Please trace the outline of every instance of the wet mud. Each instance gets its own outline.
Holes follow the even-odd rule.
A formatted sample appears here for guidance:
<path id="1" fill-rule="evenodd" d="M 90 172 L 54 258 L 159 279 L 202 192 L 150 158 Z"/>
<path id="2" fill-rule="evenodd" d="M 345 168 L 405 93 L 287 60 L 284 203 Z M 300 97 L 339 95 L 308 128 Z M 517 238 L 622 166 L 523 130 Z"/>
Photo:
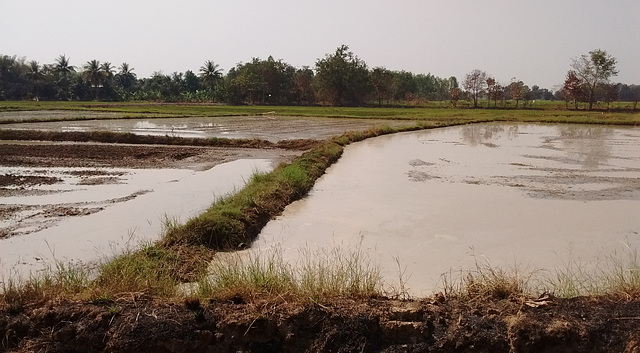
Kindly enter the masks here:
<path id="1" fill-rule="evenodd" d="M 543 302 L 534 300 L 483 298 L 473 300 L 438 297 L 415 301 L 402 301 L 386 299 L 340 299 L 327 303 L 273 302 L 263 301 L 245 303 L 238 297 L 236 303 L 221 301 L 202 302 L 191 299 L 182 303 L 155 301 L 139 296 L 133 299 L 121 299 L 90 302 L 60 302 L 28 307 L 0 308 L 0 335 L 3 349 L 12 352 L 310 352 L 503 352 L 507 353 L 552 352 L 637 352 L 640 348 L 640 333 L 638 326 L 640 302 L 615 298 L 578 298 L 570 299 L 546 298 L 543 305 L 527 305 Z"/>

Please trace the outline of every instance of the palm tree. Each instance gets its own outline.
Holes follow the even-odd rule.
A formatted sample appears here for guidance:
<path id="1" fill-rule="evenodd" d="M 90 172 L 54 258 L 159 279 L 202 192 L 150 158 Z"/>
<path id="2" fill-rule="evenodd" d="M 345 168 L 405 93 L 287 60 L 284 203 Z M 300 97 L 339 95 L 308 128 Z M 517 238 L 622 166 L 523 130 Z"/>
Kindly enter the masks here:
<path id="1" fill-rule="evenodd" d="M 102 84 L 106 78 L 105 73 L 101 68 L 100 62 L 96 60 L 91 60 L 84 65 L 84 69 L 83 74 L 84 79 L 88 81 L 95 89 L 96 96 L 95 99 L 98 100 L 99 88 Z"/>
<path id="2" fill-rule="evenodd" d="M 64 55 L 62 55 L 57 58 L 53 68 L 54 72 L 59 75 L 65 78 L 70 74 L 75 72 L 75 67 L 70 65 L 69 59 Z"/>
<path id="3" fill-rule="evenodd" d="M 220 69 L 218 69 L 219 65 L 215 64 L 213 61 L 209 60 L 205 62 L 205 65 L 200 68 L 200 77 L 203 81 L 209 85 L 211 91 L 212 97 L 212 101 L 215 101 L 215 87 L 218 81 L 222 79 L 222 73 Z"/>
<path id="4" fill-rule="evenodd" d="M 58 98 L 64 99 L 68 99 L 70 94 L 69 93 L 70 80 L 69 76 L 74 73 L 76 68 L 70 64 L 69 59 L 64 55 L 60 55 L 56 60 L 53 66 L 53 73 L 56 75 L 58 88 Z"/>
<path id="5" fill-rule="evenodd" d="M 34 89 L 35 99 L 39 101 L 38 92 L 39 83 L 45 78 L 44 67 L 41 68 L 37 61 L 34 60 L 29 62 L 28 70 L 24 75 L 33 83 Z"/>
<path id="6" fill-rule="evenodd" d="M 127 62 L 122 63 L 119 71 L 116 76 L 116 81 L 119 86 L 124 90 L 125 94 L 125 100 L 128 100 L 128 95 L 136 80 L 136 74 L 132 72 L 134 69 L 129 67 Z"/>
<path id="7" fill-rule="evenodd" d="M 112 66 L 110 62 L 104 62 L 100 67 L 106 78 L 108 79 L 112 77 L 114 73 L 115 66 Z"/>

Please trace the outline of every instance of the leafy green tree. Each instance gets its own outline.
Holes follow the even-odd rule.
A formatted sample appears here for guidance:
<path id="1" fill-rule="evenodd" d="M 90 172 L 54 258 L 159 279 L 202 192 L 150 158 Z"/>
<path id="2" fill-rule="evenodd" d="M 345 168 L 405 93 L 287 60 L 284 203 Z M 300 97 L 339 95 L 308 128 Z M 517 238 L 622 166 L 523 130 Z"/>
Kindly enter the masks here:
<path id="1" fill-rule="evenodd" d="M 618 75 L 618 71 L 616 68 L 616 59 L 603 50 L 596 49 L 573 60 L 571 66 L 575 74 L 583 83 L 587 91 L 589 106 L 589 110 L 591 110 L 595 99 L 595 95 L 598 85 L 608 83 L 610 77 Z"/>
<path id="2" fill-rule="evenodd" d="M 610 103 L 618 99 L 619 95 L 619 84 L 605 83 L 600 85 L 598 92 L 604 102 L 607 103 L 607 110 L 611 109 L 610 108 Z"/>
<path id="3" fill-rule="evenodd" d="M 201 89 L 201 87 L 200 82 L 198 78 L 191 70 L 187 70 L 184 74 L 184 80 L 185 88 L 187 92 L 194 93 L 199 90 Z"/>
<path id="4" fill-rule="evenodd" d="M 272 104 L 288 104 L 292 98 L 294 92 L 295 68 L 282 60 L 275 60 L 271 55 L 265 60 L 258 62 L 260 75 L 263 83 L 263 91 L 262 99 L 263 103 Z"/>
<path id="5" fill-rule="evenodd" d="M 302 68 L 295 71 L 294 81 L 295 101 L 299 104 L 313 104 L 315 101 L 315 92 L 313 87 L 314 75 L 313 71 L 307 65 Z"/>
<path id="6" fill-rule="evenodd" d="M 370 87 L 369 74 L 366 63 L 353 54 L 345 44 L 336 49 L 335 53 L 326 55 L 324 59 L 319 59 L 316 63 L 316 71 L 315 82 L 318 94 L 322 100 L 338 106 L 347 105 L 361 105 L 366 102 L 371 91 Z"/>
<path id="7" fill-rule="evenodd" d="M 203 82 L 209 87 L 211 93 L 212 101 L 215 101 L 215 87 L 218 82 L 222 79 L 222 72 L 219 68 L 219 65 L 210 60 L 207 60 L 204 65 L 200 69 L 200 77 Z"/>
<path id="8" fill-rule="evenodd" d="M 455 88 L 459 88 L 459 84 L 457 78 L 455 76 L 451 76 L 448 80 L 450 87 L 449 85 L 449 89 Z"/>
<path id="9" fill-rule="evenodd" d="M 417 95 L 418 91 L 418 87 L 413 73 L 402 70 L 394 72 L 393 86 L 394 98 L 397 101 L 411 101 Z"/>
<path id="10" fill-rule="evenodd" d="M 296 90 L 296 69 L 292 66 L 280 60 L 275 60 L 271 55 L 265 61 L 258 58 L 253 58 L 250 62 L 238 65 L 230 70 L 224 85 L 229 103 L 235 104 L 246 102 L 250 104 L 289 104 L 299 99 L 300 95 Z M 304 71 L 300 74 L 302 75 L 314 74 L 310 71 L 308 72 Z M 304 86 L 303 77 L 301 76 L 299 83 Z M 301 94 L 307 94 L 310 92 L 304 92 Z"/>
<path id="11" fill-rule="evenodd" d="M 30 88 L 29 81 L 23 76 L 27 71 L 28 66 L 24 63 L 25 59 L 16 56 L 0 55 L 0 100 L 9 99 L 15 100 L 18 99 L 22 99 L 29 94 Z"/>
<path id="12" fill-rule="evenodd" d="M 640 85 L 632 85 L 622 84 L 619 91 L 619 98 L 624 101 L 633 102 L 633 110 L 636 110 L 638 101 L 640 101 Z"/>
<path id="13" fill-rule="evenodd" d="M 378 104 L 381 107 L 383 100 L 387 100 L 387 103 L 393 96 L 393 80 L 394 76 L 392 72 L 388 70 L 383 67 L 377 67 L 372 70 L 371 75 L 371 81 Z"/>
<path id="14" fill-rule="evenodd" d="M 168 93 L 171 100 L 183 100 L 184 97 L 182 93 L 186 92 L 186 88 L 184 78 L 182 73 L 177 72 L 173 72 L 170 78 L 171 78 L 170 83 L 168 89 Z"/>

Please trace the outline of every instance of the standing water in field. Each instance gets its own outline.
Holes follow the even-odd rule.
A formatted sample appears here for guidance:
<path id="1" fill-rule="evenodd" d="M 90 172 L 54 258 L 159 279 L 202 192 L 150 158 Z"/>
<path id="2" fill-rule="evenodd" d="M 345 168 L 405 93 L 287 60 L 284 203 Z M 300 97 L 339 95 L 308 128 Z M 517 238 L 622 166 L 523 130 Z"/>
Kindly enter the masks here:
<path id="1" fill-rule="evenodd" d="M 554 271 L 572 261 L 584 263 L 601 260 L 614 252 L 639 247 L 640 240 L 640 129 L 596 126 L 509 124 L 482 124 L 389 135 L 371 139 L 348 146 L 341 160 L 329 169 L 306 198 L 290 205 L 281 216 L 267 225 L 254 245 L 258 252 L 278 248 L 285 258 L 294 262 L 307 250 L 341 248 L 364 250 L 381 268 L 386 282 L 397 285 L 400 272 L 413 295 L 428 294 L 442 287 L 442 274 L 453 274 L 474 267 L 476 263 L 505 268 L 516 266 L 520 269 Z"/>
<path id="2" fill-rule="evenodd" d="M 0 288 L 3 281 L 22 279 L 55 269 L 57 265 L 85 265 L 92 267 L 101 261 L 157 240 L 161 237 L 165 221 L 182 222 L 203 212 L 217 199 L 241 189 L 255 172 L 270 172 L 273 168 L 273 161 L 265 159 L 242 159 L 221 164 L 203 172 L 184 169 L 110 169 L 106 171 L 84 168 L 58 168 L 0 167 L 0 174 L 28 177 L 32 174 L 43 174 L 60 182 L 43 186 L 28 196 L 3 196 L 0 210 L 13 208 L 20 210 L 13 216 L 20 217 L 19 221 L 0 219 L 0 229 L 10 229 L 8 237 L 0 237 Z M 84 177 L 98 172 L 107 173 L 108 182 L 93 183 L 84 181 L 94 179 Z M 57 218 L 68 213 L 73 217 Z"/>

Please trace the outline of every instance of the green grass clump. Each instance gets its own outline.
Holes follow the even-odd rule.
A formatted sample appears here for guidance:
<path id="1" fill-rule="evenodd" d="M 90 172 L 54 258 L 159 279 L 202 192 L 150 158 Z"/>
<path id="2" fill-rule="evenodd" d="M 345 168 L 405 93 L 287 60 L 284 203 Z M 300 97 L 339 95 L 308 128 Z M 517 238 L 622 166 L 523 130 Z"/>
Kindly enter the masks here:
<path id="1" fill-rule="evenodd" d="M 626 297 L 640 297 L 640 259 L 638 255 L 638 249 L 625 243 L 623 251 L 616 251 L 604 257 L 587 262 L 571 259 L 565 263 L 564 267 L 555 270 L 555 277 L 549 279 L 549 285 L 557 296 L 572 297 L 583 295 L 591 295 L 614 294 Z"/>
<path id="2" fill-rule="evenodd" d="M 176 286 L 182 282 L 192 281 L 205 273 L 206 266 L 213 255 L 209 250 L 197 246 L 187 247 L 164 247 L 157 244 L 146 244 L 139 250 L 121 255 L 99 267 L 98 276 L 91 282 L 87 289 L 91 292 L 103 296 L 117 296 L 122 293 L 141 293 L 166 297 L 170 297 L 176 295 Z"/>
<path id="3" fill-rule="evenodd" d="M 321 301 L 337 297 L 364 297 L 379 296 L 382 291 L 382 279 L 378 268 L 372 264 L 361 250 L 346 251 L 335 249 L 303 253 L 302 262 L 296 265 L 284 260 L 281 250 L 272 250 L 261 254 L 251 253 L 227 253 L 214 260 L 210 269 L 210 275 L 198 282 L 196 296 L 226 300 L 230 299 L 251 302 L 255 300 L 274 300 Z"/>
<path id="4" fill-rule="evenodd" d="M 151 295 L 170 296 L 174 294 L 177 282 L 173 275 L 172 268 L 177 260 L 176 254 L 170 250 L 152 245 L 146 245 L 141 250 L 128 254 L 121 255 L 100 267 L 98 276 L 92 285 L 93 289 L 102 295 L 117 295 L 118 293 L 133 292 L 143 293 Z"/>
<path id="5" fill-rule="evenodd" d="M 28 303 L 40 303 L 59 298 L 74 296 L 84 292 L 90 282 L 88 273 L 85 269 L 58 262 L 55 269 L 51 269 L 39 275 L 34 275 L 25 280 L 19 279 L 7 279 L 0 287 L 0 307 L 4 306 L 9 310 L 18 311 Z"/>
<path id="6" fill-rule="evenodd" d="M 342 152 L 342 147 L 329 141 L 306 153 L 288 165 L 281 165 L 270 173 L 254 175 L 247 185 L 236 194 L 223 198 L 202 214 L 188 221 L 182 226 L 173 228 L 168 232 L 163 240 L 164 245 L 178 244 L 201 245 L 217 250 L 235 250 L 246 246 L 251 243 L 270 219 L 276 215 L 280 214 L 288 204 L 301 198 L 308 193 L 317 178 L 322 175 L 327 168 L 338 159 Z"/>

